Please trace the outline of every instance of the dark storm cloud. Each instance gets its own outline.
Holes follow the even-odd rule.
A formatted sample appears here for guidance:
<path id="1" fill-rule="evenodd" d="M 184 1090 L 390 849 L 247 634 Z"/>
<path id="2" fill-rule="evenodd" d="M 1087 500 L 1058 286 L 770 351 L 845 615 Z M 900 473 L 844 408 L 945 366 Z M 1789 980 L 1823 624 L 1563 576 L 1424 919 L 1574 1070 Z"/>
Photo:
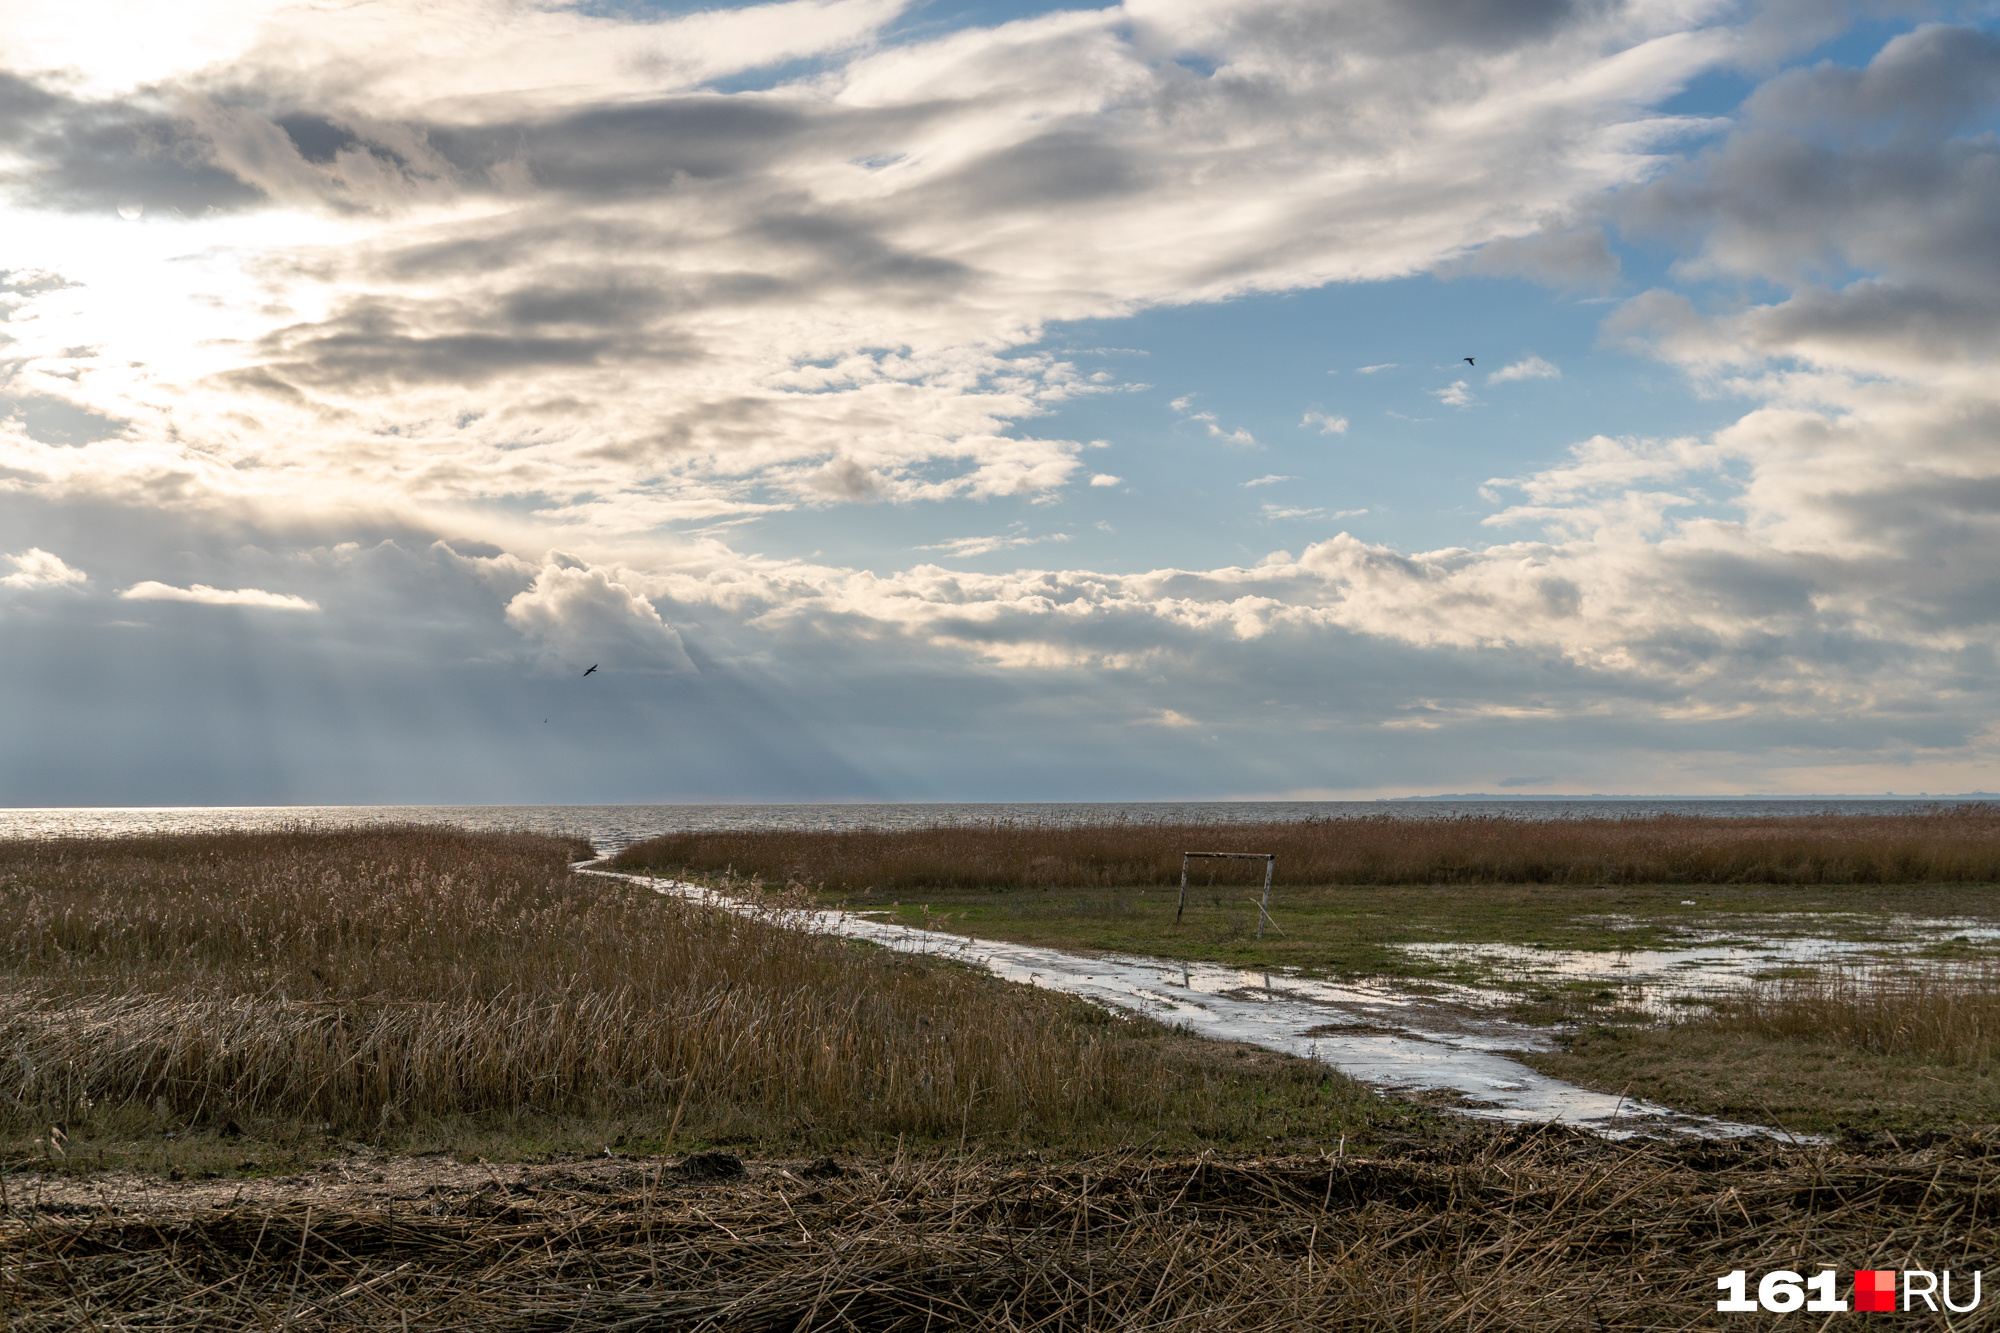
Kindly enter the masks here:
<path id="1" fill-rule="evenodd" d="M 1891 42 L 1863 71 L 1826 65 L 1781 75 L 1749 102 L 1744 120 L 1717 148 L 1636 193 L 1625 211 L 1627 225 L 1636 230 L 1698 237 L 1709 261 L 1731 271 L 1795 282 L 1817 272 L 1871 271 L 1878 280 L 2000 291 L 2000 267 L 1991 262 L 2000 240 L 2000 150 L 1989 133 L 1958 138 L 1956 131 L 2000 108 L 2000 40 L 1977 30 L 1932 27 Z"/>
<path id="2" fill-rule="evenodd" d="M 216 163 L 215 143 L 194 121 L 136 101 L 89 102 L 47 92 L 16 76 L 0 76 L 0 140 L 31 165 L 10 173 L 40 206 L 76 210 L 106 210 L 130 204 L 192 216 L 211 211 L 236 211 L 269 202 L 264 191 Z"/>
<path id="3" fill-rule="evenodd" d="M 277 330 L 264 342 L 271 361 L 237 376 L 246 387 L 255 387 L 259 375 L 285 384 L 354 389 L 372 384 L 420 384 L 428 382 L 476 385 L 498 376 L 534 370 L 594 367 L 612 359 L 683 363 L 700 355 L 693 345 L 664 335 L 641 344 L 611 338 L 609 330 L 570 336 L 537 335 L 525 332 L 487 332 L 479 311 L 430 308 L 420 312 L 428 331 L 415 323 L 409 312 L 385 302 L 356 302 L 334 320 Z M 575 308 L 605 311 L 604 301 L 578 301 Z M 435 325 L 452 316 L 459 329 L 438 332 Z M 515 319 L 503 322 L 518 327 L 530 321 Z"/>
<path id="4" fill-rule="evenodd" d="M 1234 37 L 1298 52 L 1356 55 L 1406 54 L 1412 51 L 1463 48 L 1492 52 L 1548 38 L 1567 25 L 1620 8 L 1616 1 L 1568 0 L 1373 0 L 1369 3 L 1334 5 L 1251 5 L 1223 20 Z"/>
<path id="5" fill-rule="evenodd" d="M 1041 135 L 973 161 L 957 172 L 936 182 L 924 192 L 955 203 L 959 211 L 976 214 L 1082 206 L 1141 192 L 1153 183 L 1131 153 L 1103 140 L 1101 131 L 1063 130 Z"/>
<path id="6" fill-rule="evenodd" d="M 669 294 L 657 286 L 639 285 L 590 269 L 575 274 L 547 273 L 531 285 L 511 290 L 498 303 L 498 313 L 510 326 L 524 328 L 567 325 L 630 330 L 647 326 L 673 301 Z"/>
<path id="7" fill-rule="evenodd" d="M 1403 0 L 1392 7 L 1404 30 L 1416 37 L 1431 36 L 1444 42 L 1486 48 L 1503 47 L 1543 38 L 1581 13 L 1604 6 L 1580 5 L 1574 0 Z"/>
<path id="8" fill-rule="evenodd" d="M 353 130 L 324 117 L 302 112 L 275 117 L 275 122 L 285 133 L 304 160 L 317 166 L 325 166 L 334 162 L 339 152 L 362 145 L 362 140 Z"/>
<path id="9" fill-rule="evenodd" d="M 468 180 L 482 180 L 504 163 L 520 162 L 540 189 L 599 200 L 658 195 L 673 188 L 681 177 L 710 181 L 756 175 L 784 154 L 810 120 L 799 108 L 718 96 L 689 96 L 640 105 L 596 109 L 556 119 L 485 125 L 476 128 L 432 127 L 424 131 L 424 140 Z"/>
<path id="10" fill-rule="evenodd" d="M 804 262 L 804 268 L 816 285 L 900 289 L 919 295 L 935 295 L 967 285 L 974 272 L 958 261 L 913 253 L 890 244 L 850 210 L 810 212 L 775 212 L 748 227 L 745 235 L 771 244 L 780 255 L 788 252 Z"/>
<path id="11" fill-rule="evenodd" d="M 42 207 L 96 209 L 131 203 L 193 215 L 209 209 L 238 210 L 306 192 L 335 210 L 381 207 L 377 174 L 463 194 L 509 193 L 529 182 L 539 195 L 603 202 L 660 196 L 691 184 L 755 178 L 790 154 L 829 147 L 824 135 L 859 134 L 909 120 L 909 113 L 834 112 L 712 95 L 687 95 L 550 116 L 499 117 L 474 126 L 407 121 L 380 123 L 349 113 L 270 106 L 269 96 L 215 88 L 179 115 L 160 109 L 161 93 L 90 102 L 51 93 L 18 76 L 0 74 L 0 138 L 32 163 L 19 177 Z"/>
<path id="12" fill-rule="evenodd" d="M 1873 136 L 1901 134 L 1933 135 L 1956 128 L 1989 110 L 2000 93 L 2000 38 L 1976 28 L 1928 25 L 1889 41 L 1865 68 L 1855 69 L 1832 64 L 1781 74 L 1760 87 L 1746 103 L 1745 112 L 1756 121 L 1790 127 L 1819 137 L 1860 129 Z"/>
<path id="13" fill-rule="evenodd" d="M 61 103 L 58 98 L 27 79 L 10 72 L 0 71 L 0 140 L 11 144 L 43 118 L 57 109 Z"/>

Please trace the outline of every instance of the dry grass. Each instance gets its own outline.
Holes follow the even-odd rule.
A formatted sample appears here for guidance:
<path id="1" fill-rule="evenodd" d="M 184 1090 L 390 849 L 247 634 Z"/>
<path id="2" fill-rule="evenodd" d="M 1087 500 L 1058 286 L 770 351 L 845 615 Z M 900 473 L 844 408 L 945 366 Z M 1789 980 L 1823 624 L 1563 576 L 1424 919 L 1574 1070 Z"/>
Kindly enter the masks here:
<path id="1" fill-rule="evenodd" d="M 1808 1133 L 1877 1129 L 1894 1133 L 1994 1122 L 2000 1114 L 2000 972 L 1991 963 L 1907 963 L 1833 967 L 1762 981 L 1665 1026 L 1607 1025 L 1586 1014 L 1557 1051 L 1527 1054 L 1523 1060 L 1542 1072 L 1597 1089 L 1640 1097 L 1686 1110 Z"/>
<path id="2" fill-rule="evenodd" d="M 1224 1084 L 1169 1065 L 1159 1029 L 941 964 L 890 955 L 788 927 L 782 902 L 756 920 L 663 898 L 615 879 L 570 873 L 580 847 L 554 839 L 422 829 L 0 844 L 0 1104 L 16 1128 L 97 1123 L 127 1134 L 197 1125 L 258 1131 L 256 1121 L 290 1119 L 336 1135 L 391 1134 L 442 1118 L 645 1112 L 668 1134 L 970 1137 L 1016 1133 L 1043 1140 L 1121 1132 L 1127 1124 L 1216 1115 Z M 1336 1078 L 1358 1107 L 1366 1094 Z"/>
<path id="3" fill-rule="evenodd" d="M 1714 1016 L 1704 1021 L 1728 1030 L 1835 1044 L 1882 1056 L 1913 1057 L 1941 1064 L 1980 1065 L 2000 1058 L 2000 970 L 1991 965 L 1904 964 L 1815 969 L 1811 974 L 1763 981 L 1720 1003 Z"/>
<path id="4" fill-rule="evenodd" d="M 1830 815 L 1724 818 L 1673 815 L 1620 819 L 1529 820 L 1489 816 L 1425 819 L 1379 816 L 1254 825 L 1151 824 L 1047 825 L 1025 823 L 945 824 L 912 830 L 832 832 L 770 831 L 679 833 L 636 844 L 616 858 L 620 868 L 676 873 L 756 875 L 773 882 L 804 881 L 839 891 L 944 889 L 1166 886 L 1178 883 L 1183 850 L 1276 852 L 1277 882 L 1287 885 L 1509 883 L 1592 884 L 1772 884 L 1976 882 L 2000 881 L 2000 811 L 1982 805 L 1885 816 Z M 1207 863 L 1196 873 L 1234 883 L 1262 878 L 1261 863 Z"/>
<path id="5" fill-rule="evenodd" d="M 1969 1136 L 1871 1153 L 1732 1145 L 1625 1148 L 1551 1130 L 1476 1134 L 1395 1158 L 1149 1161 L 1115 1157 L 1050 1164 L 909 1158 L 835 1167 L 753 1166 L 737 1180 L 718 1169 L 554 1169 L 428 1189 L 376 1204 L 181 1205 L 106 1190 L 86 1203 L 37 1208 L 32 1181 L 13 1179 L 11 1219 L 0 1229 L 0 1303 L 13 1330 L 117 1327 L 474 1330 L 934 1331 L 1249 1330 L 1657 1330 L 1713 1327 L 1718 1274 L 1837 1265 L 1843 1296 L 1857 1268 L 1978 1269 L 1993 1252 L 2000 1166 L 1991 1137 Z M 1784 1315 L 1730 1315 L 1730 1328 L 1788 1328 Z M 1956 1328 L 1993 1327 L 1992 1294 Z"/>

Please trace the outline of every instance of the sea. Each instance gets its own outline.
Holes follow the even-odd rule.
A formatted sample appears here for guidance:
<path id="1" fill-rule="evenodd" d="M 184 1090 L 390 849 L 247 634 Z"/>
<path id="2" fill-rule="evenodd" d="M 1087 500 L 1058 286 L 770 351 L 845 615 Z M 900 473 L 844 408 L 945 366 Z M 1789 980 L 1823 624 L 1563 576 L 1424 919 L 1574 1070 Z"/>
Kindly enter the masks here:
<path id="1" fill-rule="evenodd" d="M 526 830 L 584 837 L 607 855 L 644 839 L 672 832 L 719 830 L 852 830 L 909 828 L 941 823 L 1019 822 L 1066 825 L 1125 822 L 1239 824 L 1384 816 L 1415 820 L 1473 816 L 1505 816 L 1524 819 L 1615 818 L 1669 814 L 1738 817 L 1820 814 L 1900 814 L 1927 807 L 2000 804 L 2000 794 L 1939 797 L 1642 798 L 1556 797 L 1517 799 L 1478 796 L 1360 801 L 1277 801 L 542 805 L 494 806 L 385 805 L 381 806 L 259 806 L 19 808 L 0 810 L 0 838 L 97 837 L 196 832 L 360 827 L 395 824 L 442 824 L 477 830 Z"/>

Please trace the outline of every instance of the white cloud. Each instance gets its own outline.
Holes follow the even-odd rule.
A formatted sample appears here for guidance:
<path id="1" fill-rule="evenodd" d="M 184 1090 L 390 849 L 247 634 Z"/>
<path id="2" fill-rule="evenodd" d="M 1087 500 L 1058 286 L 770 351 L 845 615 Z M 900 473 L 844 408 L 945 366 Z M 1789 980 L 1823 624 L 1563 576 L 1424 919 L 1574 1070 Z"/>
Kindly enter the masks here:
<path id="1" fill-rule="evenodd" d="M 1332 416 L 1317 410 L 1306 412 L 1300 424 L 1301 426 L 1318 425 L 1321 435 L 1344 434 L 1348 430 L 1349 422 L 1344 416 Z"/>
<path id="2" fill-rule="evenodd" d="M 2000 546 L 2000 285 L 1992 259 L 2000 153 L 1989 137 L 1997 43 L 1978 29 L 1928 25 L 1890 43 L 1866 70 L 1817 65 L 1769 80 L 1728 127 L 1645 111 L 1697 73 L 1751 50 L 1717 5 L 1453 5 L 1450 24 L 1422 4 L 1141 2 L 897 42 L 887 2 L 761 6 L 646 25 L 557 7 L 459 1 L 420 7 L 206 6 L 125 24 L 35 0 L 35 24 L 9 26 L 9 70 L 43 81 L 32 130 L 7 140 L 9 389 L 61 407 L 74 437 L 0 421 L 0 494 L 10 531 L 58 545 L 70 504 L 159 524 L 158 562 L 91 552 L 98 578 L 117 588 L 212 537 L 204 584 L 133 583 L 124 596 L 300 609 L 365 600 L 407 648 L 448 624 L 466 661 L 511 663 L 525 633 L 549 666 L 696 675 L 663 609 L 801 712 L 902 718 L 914 671 L 934 671 L 940 729 L 1005 710 L 994 681 L 1031 673 L 1043 726 L 1108 715 L 1094 689 L 1182 689 L 1157 716 L 1244 719 L 1238 696 L 1294 709 L 1270 736 L 1420 713 L 1463 763 L 1467 737 L 1530 726 L 1560 755 L 1646 732 L 1659 752 L 1713 745 L 1712 772 L 1741 785 L 1745 748 L 1792 755 L 1822 789 L 1845 769 L 1908 761 L 1985 774 L 1999 755 L 1993 555 Z M 766 557 L 741 523 L 804 506 L 1058 499 L 1079 479 L 1086 444 L 1025 429 L 1071 401 L 1125 389 L 1036 341 L 1057 323 L 1340 282 L 1459 270 L 1589 284 L 1613 272 L 1600 222 L 1683 249 L 1666 282 L 1719 280 L 1739 301 L 1661 289 L 1624 304 L 1606 330 L 1749 411 L 1699 439 L 1585 439 L 1556 467 L 1491 482 L 1495 544 L 1410 552 L 1341 537 L 1246 568 L 899 573 Z M 495 554 L 428 565 L 286 545 L 397 526 L 479 537 Z M 684 91 L 776 58 L 814 57 L 812 77 L 743 96 Z M 0 585 L 82 587 L 82 575 L 33 546 Z M 402 609 L 419 574 L 451 588 L 446 617 Z M 1323 699 L 1336 655 L 1378 693 Z M 957 556 L 1050 542 L 1017 534 L 941 544 Z M 1255 437 L 1198 413 L 1208 437 L 1250 447 Z M 1455 408 L 1477 401 L 1463 379 L 1432 393 Z M 1268 506 L 1272 520 L 1362 514 Z M 1542 377 L 1531 357 L 1486 382 Z M 781 718 L 774 753 L 805 732 Z M 517 560 L 558 543 L 580 555 Z"/>
<path id="3" fill-rule="evenodd" d="M 5 556 L 15 567 L 17 572 L 0 578 L 0 586 L 21 589 L 76 587 L 87 581 L 87 573 L 69 566 L 59 557 L 37 547 L 31 547 L 22 554 Z"/>
<path id="4" fill-rule="evenodd" d="M 1357 367 L 1357 373 L 1369 375 L 1392 369 L 1398 368 L 1397 363 L 1382 363 Z"/>
<path id="5" fill-rule="evenodd" d="M 985 554 L 1004 549 L 1015 549 L 1039 544 L 1068 542 L 1071 538 L 1066 532 L 1039 536 L 1018 535 L 960 538 L 916 549 L 942 551 L 954 556 L 963 557 Z"/>
<path id="6" fill-rule="evenodd" d="M 1204 411 L 1189 414 L 1186 420 L 1201 423 L 1209 437 L 1222 441 L 1226 445 L 1233 448 L 1262 448 L 1251 432 L 1243 428 L 1224 431 L 1215 412 Z M 1189 400 L 1176 400 L 1176 410 L 1180 410 Z"/>
<path id="7" fill-rule="evenodd" d="M 1656 169 L 1653 133 L 1672 127 L 1640 106 L 1722 56 L 1722 42 L 1686 39 L 1679 10 L 1581 8 L 1481 21 L 1477 41 L 1398 6 L 1193 3 L 1059 12 L 996 27 L 884 42 L 898 0 L 799 0 L 648 21 L 486 0 L 350 11 L 290 5 L 203 9 L 166 39 L 38 1 L 22 69 L 87 68 L 87 82 L 51 87 L 34 137 L 15 143 L 9 263 L 46 268 L 77 285 L 37 297 L 9 357 L 118 430 L 76 458 L 25 461 L 91 476 L 98 490 L 141 489 L 161 469 L 189 468 L 197 487 L 281 508 L 301 493 L 358 506 L 506 507 L 532 493 L 548 523 L 610 537 L 657 532 L 660 523 L 779 512 L 793 505 L 1058 495 L 1079 470 L 1077 441 L 1033 437 L 1018 426 L 1079 395 L 1124 391 L 1051 352 L 1021 351 L 1048 321 L 1121 316 L 1139 307 L 1414 273 Z M 744 69 L 808 57 L 824 63 L 812 78 L 750 95 L 690 91 Z M 1199 79 L 1172 55 L 1198 52 L 1230 74 Z M 1213 439 L 1252 448 L 1250 430 L 1216 424 Z M 81 368 L 62 355 L 80 344 L 99 349 Z"/>
<path id="8" fill-rule="evenodd" d="M 1241 483 L 1244 488 L 1252 488 L 1280 483 L 1299 479 L 1298 476 L 1271 474 Z"/>
<path id="9" fill-rule="evenodd" d="M 1121 484 L 1123 479 L 1115 475 L 1099 473 L 1092 476 L 1088 484 L 1092 487 L 1112 487 Z"/>
<path id="10" fill-rule="evenodd" d="M 1486 381 L 1489 385 L 1512 381 L 1536 379 L 1561 379 L 1561 371 L 1558 366 L 1535 355 L 1530 356 L 1489 374 Z"/>
<path id="11" fill-rule="evenodd" d="M 317 611 L 321 608 L 313 601 L 293 595 L 275 593 L 253 588 L 225 590 L 198 583 L 182 588 L 149 580 L 138 582 L 120 593 L 121 599 L 186 602 L 210 605 L 293 611 Z"/>
<path id="12" fill-rule="evenodd" d="M 612 570 L 590 564 L 568 553 L 551 552 L 531 586 L 513 597 L 505 606 L 505 621 L 519 632 L 541 642 L 543 664 L 551 669 L 576 670 L 599 663 L 605 671 L 690 672 L 695 669 L 676 630 L 665 622 L 650 601 Z"/>

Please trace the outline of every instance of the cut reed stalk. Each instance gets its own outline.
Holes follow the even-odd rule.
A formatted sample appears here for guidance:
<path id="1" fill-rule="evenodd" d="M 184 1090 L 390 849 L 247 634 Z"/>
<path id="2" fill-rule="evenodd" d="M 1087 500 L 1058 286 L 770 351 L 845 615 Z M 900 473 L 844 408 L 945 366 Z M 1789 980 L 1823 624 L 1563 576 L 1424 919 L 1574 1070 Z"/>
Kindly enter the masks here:
<path id="1" fill-rule="evenodd" d="M 0 1292 L 14 1329 L 65 1329 L 109 1320 L 126 1327 L 367 1327 L 433 1330 L 908 1330 L 1217 1330 L 1644 1330 L 1713 1327 L 1717 1277 L 1739 1267 L 1755 1274 L 1820 1261 L 1852 1268 L 1954 1269 L 1957 1301 L 1999 1241 L 1989 1201 L 2000 1183 L 1992 1137 L 1974 1134 L 1881 1154 L 1729 1144 L 1614 1146 L 1563 1130 L 1473 1135 L 1396 1158 L 860 1163 L 834 1174 L 755 1164 L 735 1183 L 678 1182 L 644 1197 L 636 1167 L 523 1169 L 508 1180 L 429 1188 L 423 1209 L 306 1199 L 278 1205 L 163 1204 L 152 1188 L 106 1209 L 101 1188 L 73 1213 L 25 1208 L 0 1233 Z M 1782 1315 L 1733 1315 L 1731 1328 L 1789 1328 Z M 1985 1309 L 1954 1327 L 1991 1327 Z"/>

